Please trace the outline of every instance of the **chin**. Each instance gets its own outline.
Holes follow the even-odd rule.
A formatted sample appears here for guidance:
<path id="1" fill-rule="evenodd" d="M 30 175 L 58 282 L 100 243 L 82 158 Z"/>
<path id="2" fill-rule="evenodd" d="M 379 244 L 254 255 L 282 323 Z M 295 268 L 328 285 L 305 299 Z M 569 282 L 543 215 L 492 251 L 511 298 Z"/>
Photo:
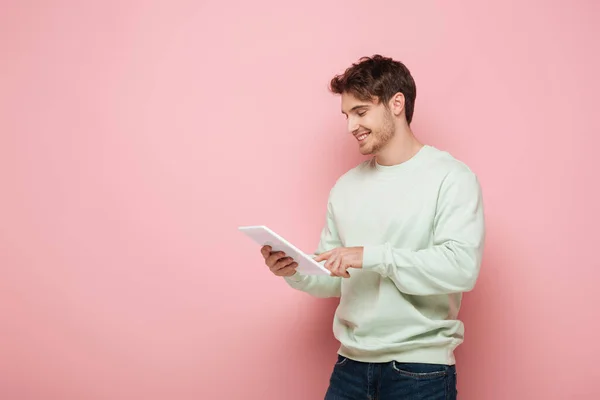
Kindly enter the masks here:
<path id="1" fill-rule="evenodd" d="M 363 155 L 372 155 L 374 152 L 374 147 L 372 143 L 366 143 L 362 146 L 359 146 L 359 152 Z"/>

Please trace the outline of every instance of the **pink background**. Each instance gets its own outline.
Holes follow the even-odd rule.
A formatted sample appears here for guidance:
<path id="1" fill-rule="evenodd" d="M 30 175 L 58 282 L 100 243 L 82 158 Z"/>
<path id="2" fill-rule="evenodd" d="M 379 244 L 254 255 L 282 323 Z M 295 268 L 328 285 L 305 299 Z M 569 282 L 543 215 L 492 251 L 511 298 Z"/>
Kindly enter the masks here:
<path id="1" fill-rule="evenodd" d="M 268 224 L 307 251 L 314 251 L 324 219 L 326 196 L 336 177 L 361 160 L 339 110 L 339 99 L 326 91 L 329 79 L 361 56 L 380 52 L 406 61 L 418 85 L 414 130 L 423 141 L 448 151 L 468 163 L 481 179 L 486 202 L 488 240 L 482 273 L 475 291 L 466 295 L 462 315 L 466 325 L 466 342 L 458 351 L 460 398 L 473 400 L 600 399 L 598 284 L 600 273 L 598 253 L 599 92 L 598 1 L 473 1 L 339 1 L 286 2 L 164 1 L 146 2 L 4 1 L 0 13 L 0 399 L 178 399 L 319 399 L 326 389 L 337 345 L 330 332 L 335 301 L 314 299 L 293 290 L 264 267 L 257 247 L 235 230 L 239 224 Z"/>

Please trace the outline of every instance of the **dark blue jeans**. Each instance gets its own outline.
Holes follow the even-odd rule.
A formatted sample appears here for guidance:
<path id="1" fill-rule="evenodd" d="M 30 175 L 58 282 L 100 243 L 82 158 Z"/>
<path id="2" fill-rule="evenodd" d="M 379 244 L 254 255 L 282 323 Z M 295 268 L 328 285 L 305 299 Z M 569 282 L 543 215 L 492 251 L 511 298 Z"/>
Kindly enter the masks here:
<path id="1" fill-rule="evenodd" d="M 330 384 L 324 400 L 456 400 L 457 396 L 456 383 L 456 369 L 454 365 L 427 364 L 391 362 L 383 363 L 368 363 L 358 362 L 338 355 L 338 359 L 334 367 L 330 380 Z"/>

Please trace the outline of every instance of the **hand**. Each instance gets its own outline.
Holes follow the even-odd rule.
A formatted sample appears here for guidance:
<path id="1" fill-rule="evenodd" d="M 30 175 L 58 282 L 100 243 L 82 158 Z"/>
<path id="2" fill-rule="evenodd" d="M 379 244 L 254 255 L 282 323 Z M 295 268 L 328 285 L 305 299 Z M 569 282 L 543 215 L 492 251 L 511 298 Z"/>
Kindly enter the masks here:
<path id="1" fill-rule="evenodd" d="M 347 270 L 349 268 L 362 268 L 363 262 L 363 247 L 339 247 L 323 253 L 313 259 L 318 262 L 325 260 L 327 260 L 324 266 L 326 269 L 330 270 L 332 276 L 338 276 L 347 278 L 351 277 Z"/>
<path id="2" fill-rule="evenodd" d="M 261 253 L 265 259 L 265 263 L 273 273 L 277 276 L 293 276 L 296 272 L 295 268 L 299 265 L 290 257 L 286 257 L 285 252 L 272 252 L 272 247 L 267 245 L 261 248 Z"/>

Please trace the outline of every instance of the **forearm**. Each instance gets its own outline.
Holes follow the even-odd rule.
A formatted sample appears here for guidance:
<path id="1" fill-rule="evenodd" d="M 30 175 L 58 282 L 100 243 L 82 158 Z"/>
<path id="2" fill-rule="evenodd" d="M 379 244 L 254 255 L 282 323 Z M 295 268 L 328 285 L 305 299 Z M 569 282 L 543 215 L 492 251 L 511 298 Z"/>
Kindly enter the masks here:
<path id="1" fill-rule="evenodd" d="M 302 291 L 319 298 L 340 297 L 341 293 L 341 278 L 339 277 L 328 276 L 306 275 L 296 272 L 296 274 L 289 277 L 285 277 L 286 282 L 293 288 Z"/>
<path id="2" fill-rule="evenodd" d="M 470 245 L 449 241 L 430 248 L 416 251 L 405 249 L 392 248 L 389 244 L 365 247 L 363 268 L 370 269 L 390 278 L 402 293 L 416 295 L 432 295 L 465 292 L 472 290 L 479 274 L 481 259 L 481 245 L 477 244 Z"/>
<path id="3" fill-rule="evenodd" d="M 285 278 L 286 282 L 293 288 L 307 293 L 313 296 L 321 298 L 337 297 L 341 296 L 341 277 L 318 275 L 306 275 L 296 271 L 295 275 Z M 331 201 L 331 193 L 327 206 L 327 212 L 326 221 L 320 235 L 319 243 L 316 250 L 312 255 L 312 257 L 316 256 L 328 250 L 341 246 L 341 243 L 332 214 Z"/>

